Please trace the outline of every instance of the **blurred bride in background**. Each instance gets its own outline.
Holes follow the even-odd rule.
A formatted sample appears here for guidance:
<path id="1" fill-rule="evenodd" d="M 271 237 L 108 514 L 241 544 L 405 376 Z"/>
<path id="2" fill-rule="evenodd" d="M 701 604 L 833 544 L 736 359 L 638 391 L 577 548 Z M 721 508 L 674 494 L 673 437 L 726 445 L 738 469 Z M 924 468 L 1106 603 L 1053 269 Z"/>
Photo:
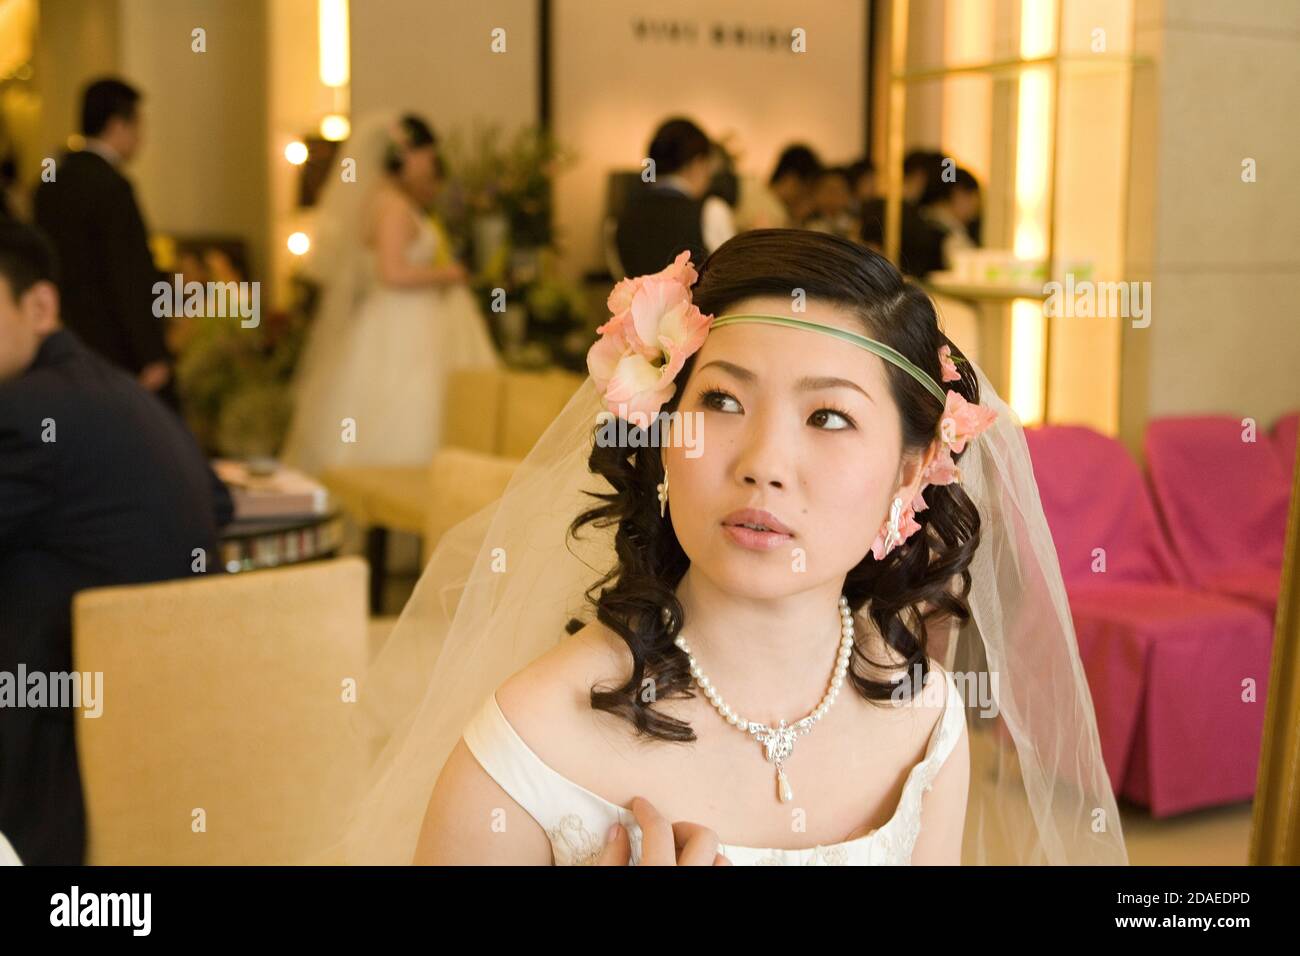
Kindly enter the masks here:
<path id="1" fill-rule="evenodd" d="M 468 272 L 454 257 L 446 232 L 428 212 L 442 185 L 444 174 L 433 129 L 418 116 L 390 114 L 365 119 L 343 146 L 320 199 L 312 253 L 303 272 L 321 287 L 317 309 L 296 375 L 294 412 L 282 458 L 287 463 L 315 474 L 335 465 L 416 465 L 429 463 L 440 442 L 446 384 L 450 369 L 500 364 L 484 316 L 468 284 Z"/>

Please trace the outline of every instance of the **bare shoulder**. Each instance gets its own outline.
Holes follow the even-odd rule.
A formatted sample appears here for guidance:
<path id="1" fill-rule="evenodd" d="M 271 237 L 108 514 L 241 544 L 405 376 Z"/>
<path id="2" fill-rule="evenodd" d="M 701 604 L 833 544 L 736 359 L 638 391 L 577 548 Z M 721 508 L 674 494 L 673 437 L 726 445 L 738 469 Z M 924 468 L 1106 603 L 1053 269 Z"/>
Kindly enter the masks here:
<path id="1" fill-rule="evenodd" d="M 395 229 L 405 231 L 413 229 L 414 224 L 409 211 L 409 203 L 396 188 L 382 181 L 373 190 L 370 195 L 370 224 L 373 231 L 391 230 Z"/>
<path id="2" fill-rule="evenodd" d="M 632 656 L 625 642 L 600 622 L 592 621 L 514 674 L 496 690 L 497 703 L 508 720 L 524 740 L 546 760 L 542 738 L 557 736 L 547 732 L 562 728 L 572 731 L 591 721 L 590 690 L 593 685 L 620 683 L 631 670 Z"/>
<path id="3" fill-rule="evenodd" d="M 416 865 L 549 865 L 553 860 L 550 840 L 542 826 L 502 788 L 500 784 L 481 766 L 462 738 L 456 744 L 443 767 L 430 796 L 413 860 Z"/>
<path id="4" fill-rule="evenodd" d="M 516 733 L 546 764 L 565 770 L 587 744 L 593 723 L 589 699 L 590 685 L 626 674 L 631 658 L 625 644 L 603 626 L 595 622 L 563 640 L 502 683 L 495 691 L 497 704 Z M 416 854 L 416 863 L 464 864 L 469 863 L 549 863 L 553 857 L 546 830 L 502 788 L 479 762 L 462 738 L 455 746 L 436 783 L 427 811 Z"/>

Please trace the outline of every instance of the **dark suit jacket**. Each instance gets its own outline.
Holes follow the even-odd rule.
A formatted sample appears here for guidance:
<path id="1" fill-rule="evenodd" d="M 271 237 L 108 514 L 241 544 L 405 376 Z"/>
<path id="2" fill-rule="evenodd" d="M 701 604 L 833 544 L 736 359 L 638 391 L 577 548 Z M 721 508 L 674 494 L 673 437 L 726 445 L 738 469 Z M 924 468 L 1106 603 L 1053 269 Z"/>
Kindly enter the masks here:
<path id="1" fill-rule="evenodd" d="M 702 232 L 702 201 L 694 199 L 666 186 L 656 185 L 637 190 L 629 200 L 618 221 L 615 238 L 620 261 L 627 276 L 635 276 L 657 272 L 669 265 L 682 250 L 690 250 L 692 264 L 699 269 L 707 255 Z"/>
<path id="2" fill-rule="evenodd" d="M 916 203 L 905 201 L 901 205 L 900 256 L 899 268 L 905 274 L 922 278 L 931 272 L 943 269 L 943 231 L 932 225 L 922 216 Z M 884 243 L 886 205 L 883 198 L 875 198 L 863 204 L 861 235 L 862 240 L 883 247 Z"/>
<path id="3" fill-rule="evenodd" d="M 34 221 L 55 244 L 61 267 L 61 315 L 65 326 L 78 334 L 86 344 L 113 363 L 136 374 L 151 362 L 168 359 L 162 319 L 153 316 L 153 285 L 162 278 L 155 268 L 148 245 L 147 234 L 130 182 L 99 154 L 87 150 L 65 154 L 56 165 L 54 182 L 41 182 L 34 195 Z"/>
<path id="4" fill-rule="evenodd" d="M 0 384 L 0 669 L 16 675 L 20 662 L 28 671 L 71 672 L 71 598 L 85 588 L 192 576 L 196 547 L 207 551 L 206 568 L 218 570 L 217 530 L 231 518 L 231 500 L 179 418 L 128 376 L 87 349 L 72 331 L 61 330 L 46 338 L 28 371 Z M 80 863 L 83 855 L 84 819 L 74 740 L 74 710 L 30 707 L 0 712 L 0 827 L 25 863 Z M 112 674 L 105 674 L 104 694 L 111 708 Z"/>

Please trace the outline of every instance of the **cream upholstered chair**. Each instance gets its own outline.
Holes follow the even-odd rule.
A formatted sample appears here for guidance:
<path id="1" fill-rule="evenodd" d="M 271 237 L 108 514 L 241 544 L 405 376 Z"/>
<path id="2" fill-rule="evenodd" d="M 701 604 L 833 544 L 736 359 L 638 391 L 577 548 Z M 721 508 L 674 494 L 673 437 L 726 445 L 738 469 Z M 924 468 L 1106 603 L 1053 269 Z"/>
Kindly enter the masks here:
<path id="1" fill-rule="evenodd" d="M 560 370 L 530 372 L 502 369 L 471 369 L 455 371 L 450 379 L 446 407 L 449 411 L 443 426 L 443 446 L 518 459 L 523 458 L 583 381 L 583 376 Z M 321 478 L 341 505 L 360 524 L 422 534 L 429 523 L 429 465 L 411 466 L 358 466 L 330 469 Z"/>
<path id="2" fill-rule="evenodd" d="M 343 558 L 272 570 L 84 591 L 73 600 L 75 668 L 103 674 L 102 715 L 77 718 L 78 747 L 87 811 L 88 861 L 93 864 L 284 864 L 304 861 L 337 833 L 356 798 L 366 756 L 355 730 L 347 682 L 362 683 L 366 661 L 366 564 L 358 558 Z"/>
<path id="3" fill-rule="evenodd" d="M 563 370 L 526 371 L 503 368 L 457 369 L 449 378 L 442 442 L 443 449 L 457 449 L 521 460 L 584 381 L 584 376 Z M 381 602 L 385 551 L 384 528 L 422 536 L 431 527 L 448 527 L 478 508 L 471 508 L 452 521 L 445 521 L 432 511 L 440 506 L 430 490 L 449 488 L 445 475 L 431 487 L 431 464 L 412 466 L 353 466 L 326 470 L 321 479 L 339 503 L 358 525 L 371 530 L 369 547 L 372 575 L 371 609 L 377 612 Z M 426 541 L 424 550 L 427 555 L 432 545 Z"/>
<path id="4" fill-rule="evenodd" d="M 500 497 L 519 463 L 518 459 L 455 448 L 445 448 L 436 455 L 429 471 L 429 506 L 423 534 L 423 562 L 427 562 L 443 533 Z"/>

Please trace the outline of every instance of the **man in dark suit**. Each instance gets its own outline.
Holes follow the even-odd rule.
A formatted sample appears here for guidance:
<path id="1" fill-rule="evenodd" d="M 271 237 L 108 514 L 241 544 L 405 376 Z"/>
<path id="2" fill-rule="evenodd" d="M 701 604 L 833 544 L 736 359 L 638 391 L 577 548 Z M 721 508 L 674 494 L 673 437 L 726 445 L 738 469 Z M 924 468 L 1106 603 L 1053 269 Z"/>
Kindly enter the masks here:
<path id="1" fill-rule="evenodd" d="M 711 142 L 700 128 L 686 118 L 677 118 L 664 122 L 656 132 L 649 147 L 649 157 L 654 163 L 654 181 L 635 190 L 618 219 L 615 238 L 619 260 L 627 277 L 657 272 L 671 263 L 681 251 L 690 250 L 692 263 L 698 268 L 707 256 L 704 228 L 704 198 L 713 177 L 714 165 Z"/>
<path id="2" fill-rule="evenodd" d="M 32 226 L 0 222 L 0 673 L 13 691 L 19 674 L 71 674 L 71 599 L 76 592 L 91 587 L 179 578 L 219 567 L 216 531 L 231 518 L 231 500 L 179 418 L 146 392 L 135 379 L 90 351 L 75 333 L 60 326 L 53 249 Z M 0 709 L 0 828 L 25 863 L 77 864 L 83 861 L 84 815 L 75 745 L 74 710 L 56 706 L 14 707 L 12 701 Z M 111 674 L 103 682 L 111 706 Z"/>
<path id="3" fill-rule="evenodd" d="M 153 286 L 160 278 L 149 251 L 147 231 L 130 182 L 118 170 L 136 154 L 141 138 L 140 93 L 118 79 L 102 79 L 90 84 L 83 93 L 82 128 L 86 148 L 63 155 L 56 165 L 53 180 L 40 183 L 34 195 L 34 222 L 51 237 L 67 275 L 61 289 L 63 322 L 89 346 L 110 361 L 137 376 L 140 383 L 175 408 L 177 404 L 162 320 L 153 315 Z"/>
<path id="4" fill-rule="evenodd" d="M 943 269 L 943 231 L 926 219 L 920 210 L 938 190 L 945 157 L 936 151 L 918 149 L 910 152 L 904 157 L 900 230 L 899 269 L 907 275 L 923 278 L 931 272 Z M 886 199 L 878 197 L 863 202 L 860 237 L 863 242 L 878 252 L 883 252 L 886 227 Z"/>

